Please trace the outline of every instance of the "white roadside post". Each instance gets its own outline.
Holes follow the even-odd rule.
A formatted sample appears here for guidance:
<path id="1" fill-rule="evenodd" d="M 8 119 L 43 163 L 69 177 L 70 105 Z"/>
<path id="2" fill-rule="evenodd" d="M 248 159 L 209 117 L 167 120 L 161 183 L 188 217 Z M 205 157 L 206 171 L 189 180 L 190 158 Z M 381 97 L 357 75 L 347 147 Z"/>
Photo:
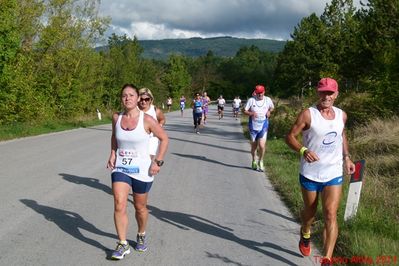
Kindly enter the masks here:
<path id="1" fill-rule="evenodd" d="M 363 175 L 365 163 L 365 160 L 361 160 L 356 162 L 355 163 L 355 171 L 351 176 L 349 187 L 348 195 L 347 199 L 345 212 L 344 217 L 344 221 L 346 221 L 355 216 L 357 212 L 363 181 Z"/>
<path id="2" fill-rule="evenodd" d="M 100 109 L 96 109 L 98 118 L 98 120 L 102 120 L 102 116 L 100 111 L 98 110 Z"/>

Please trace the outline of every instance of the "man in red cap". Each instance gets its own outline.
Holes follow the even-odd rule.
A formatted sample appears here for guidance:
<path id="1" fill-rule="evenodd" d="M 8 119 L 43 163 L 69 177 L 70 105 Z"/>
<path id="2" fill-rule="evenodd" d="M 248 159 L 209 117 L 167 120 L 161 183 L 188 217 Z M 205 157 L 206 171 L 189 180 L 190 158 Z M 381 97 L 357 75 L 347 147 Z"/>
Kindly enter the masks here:
<path id="1" fill-rule="evenodd" d="M 310 238 L 311 236 L 311 228 L 317 208 L 319 194 L 321 196 L 324 221 L 324 230 L 323 234 L 324 250 L 324 255 L 321 261 L 321 265 L 332 265 L 332 260 L 333 252 L 338 235 L 337 212 L 341 195 L 343 176 L 343 167 L 348 174 L 352 174 L 355 170 L 355 166 L 350 158 L 348 144 L 344 129 L 347 118 L 346 113 L 333 105 L 338 95 L 338 84 L 333 78 L 322 78 L 318 84 L 317 90 L 319 98 L 317 105 L 304 110 L 299 114 L 296 121 L 289 132 L 286 138 L 286 143 L 294 150 L 300 153 L 301 159 L 299 180 L 301 185 L 302 195 L 304 205 L 301 214 L 302 223 L 300 233 L 299 249 L 303 256 L 310 256 L 311 252 Z M 299 142 L 297 138 L 302 133 L 302 143 Z"/>
<path id="2" fill-rule="evenodd" d="M 265 96 L 265 87 L 262 85 L 257 85 L 253 93 L 253 97 L 248 100 L 244 109 L 244 114 L 249 115 L 249 124 L 248 122 L 250 137 L 251 144 L 252 166 L 251 164 L 252 169 L 257 170 L 264 171 L 264 165 L 263 160 L 266 147 L 267 132 L 269 123 L 268 120 L 270 115 L 274 108 L 274 104 L 270 98 Z M 257 161 L 256 155 L 258 155 L 258 159 Z"/>

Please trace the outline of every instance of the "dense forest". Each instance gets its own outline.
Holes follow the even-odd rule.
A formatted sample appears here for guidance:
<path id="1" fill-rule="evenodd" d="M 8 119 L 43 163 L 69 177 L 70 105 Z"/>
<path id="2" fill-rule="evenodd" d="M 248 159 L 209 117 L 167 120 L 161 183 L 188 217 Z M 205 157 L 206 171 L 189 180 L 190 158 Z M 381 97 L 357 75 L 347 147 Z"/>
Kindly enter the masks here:
<path id="1" fill-rule="evenodd" d="M 251 39 L 239 38 L 227 36 L 222 37 L 202 38 L 196 37 L 185 39 L 173 39 L 151 40 L 142 40 L 138 39 L 139 44 L 143 49 L 142 57 L 148 59 L 162 60 L 166 61 L 172 53 L 194 58 L 206 55 L 208 51 L 212 51 L 215 56 L 220 57 L 234 57 L 239 49 L 243 47 L 255 46 L 264 51 L 268 51 L 277 53 L 282 51 L 287 41 L 264 39 Z M 97 51 L 105 51 L 108 49 L 108 45 L 95 47 Z"/>
<path id="2" fill-rule="evenodd" d="M 228 98 L 249 96 L 254 85 L 260 83 L 265 84 L 273 96 L 283 98 L 288 97 L 311 96 L 314 90 L 310 90 L 321 76 L 329 76 L 337 79 L 344 95 L 342 102 L 356 110 L 360 122 L 365 122 L 370 115 L 383 117 L 398 114 L 399 74 L 399 35 L 399 0 L 369 0 L 367 5 L 356 11 L 351 0 L 334 0 L 326 6 L 323 14 L 319 17 L 314 14 L 302 19 L 292 33 L 292 40 L 288 41 L 281 52 L 265 51 L 254 45 L 241 47 L 235 55 L 228 57 L 216 56 L 214 51 L 210 50 L 198 57 L 189 57 L 178 53 L 172 54 L 165 61 L 143 58 L 144 49 L 137 38 L 113 35 L 106 40 L 108 49 L 96 50 L 95 45 L 105 38 L 104 34 L 110 23 L 110 18 L 98 16 L 99 0 L 76 1 L 72 0 L 43 1 L 33 0 L 0 0 L 0 124 L 78 118 L 85 114 L 92 113 L 97 109 L 107 111 L 119 109 L 119 90 L 124 83 L 133 83 L 140 87 L 147 87 L 153 90 L 158 104 L 169 95 L 177 99 L 181 94 L 190 95 L 197 91 L 207 91 L 212 99 L 221 94 Z"/>
<path id="3" fill-rule="evenodd" d="M 139 40 L 139 44 L 144 48 L 143 56 L 144 58 L 157 59 L 167 59 L 171 53 L 178 53 L 185 56 L 192 57 L 198 57 L 206 54 L 211 49 L 215 56 L 228 57 L 234 57 L 236 53 L 241 47 L 254 45 L 263 51 L 279 52 L 283 49 L 286 42 L 282 41 L 265 39 L 248 39 L 225 36 L 226 37 L 202 38 L 197 37 L 186 39 L 176 39 L 154 40 Z"/>

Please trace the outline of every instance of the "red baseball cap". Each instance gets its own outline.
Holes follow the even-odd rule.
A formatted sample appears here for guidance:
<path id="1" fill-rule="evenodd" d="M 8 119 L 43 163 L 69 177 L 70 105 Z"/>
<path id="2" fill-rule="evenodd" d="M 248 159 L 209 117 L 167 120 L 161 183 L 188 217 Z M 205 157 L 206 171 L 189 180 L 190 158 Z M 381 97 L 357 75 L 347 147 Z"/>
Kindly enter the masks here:
<path id="1" fill-rule="evenodd" d="M 265 87 L 262 85 L 256 85 L 254 92 L 256 94 L 260 94 L 265 92 Z"/>
<path id="2" fill-rule="evenodd" d="M 320 91 L 326 91 L 337 92 L 338 90 L 338 86 L 337 81 L 331 78 L 322 78 L 318 83 L 317 90 Z"/>

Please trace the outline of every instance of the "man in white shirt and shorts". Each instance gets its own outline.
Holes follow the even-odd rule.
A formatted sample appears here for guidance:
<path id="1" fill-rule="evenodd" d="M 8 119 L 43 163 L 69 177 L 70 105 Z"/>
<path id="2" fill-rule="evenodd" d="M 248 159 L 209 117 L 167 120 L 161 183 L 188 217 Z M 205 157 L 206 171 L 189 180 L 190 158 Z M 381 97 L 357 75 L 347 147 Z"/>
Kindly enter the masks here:
<path id="1" fill-rule="evenodd" d="M 264 171 L 264 165 L 263 161 L 264 155 L 266 149 L 266 145 L 267 133 L 269 125 L 269 119 L 270 115 L 274 108 L 274 104 L 270 98 L 264 95 L 265 93 L 265 87 L 262 85 L 257 85 L 254 92 L 254 96 L 248 100 L 244 109 L 244 114 L 249 115 L 249 121 L 248 123 L 250 136 L 251 146 L 252 163 L 251 167 L 255 170 Z M 256 156 L 256 152 L 258 156 L 258 161 Z"/>

